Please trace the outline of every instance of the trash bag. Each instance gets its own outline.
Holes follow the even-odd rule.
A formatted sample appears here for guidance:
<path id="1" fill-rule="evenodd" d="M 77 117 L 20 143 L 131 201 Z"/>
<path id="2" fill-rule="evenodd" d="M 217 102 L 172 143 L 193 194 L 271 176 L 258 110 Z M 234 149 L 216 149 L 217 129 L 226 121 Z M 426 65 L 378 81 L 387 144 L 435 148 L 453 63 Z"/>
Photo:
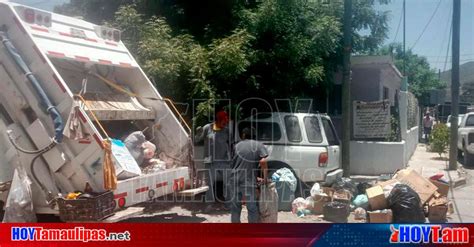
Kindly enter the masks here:
<path id="1" fill-rule="evenodd" d="M 260 223 L 277 223 L 278 219 L 278 196 L 274 182 L 266 185 L 261 186 L 259 201 Z"/>
<path id="2" fill-rule="evenodd" d="M 332 186 L 335 190 L 339 190 L 343 189 L 346 190 L 351 193 L 352 198 L 354 198 L 358 193 L 358 189 L 356 185 L 350 178 L 346 178 L 342 177 L 343 178 L 338 178 Z"/>
<path id="3" fill-rule="evenodd" d="M 317 195 L 321 194 L 321 189 L 319 183 L 315 183 L 312 187 L 310 191 L 310 192 L 311 197 L 313 197 Z"/>
<path id="4" fill-rule="evenodd" d="M 142 146 L 144 150 L 143 151 L 144 158 L 145 160 L 149 160 L 153 158 L 155 156 L 156 146 L 152 143 L 148 141 L 147 141 L 143 143 Z"/>
<path id="5" fill-rule="evenodd" d="M 308 203 L 304 198 L 300 197 L 299 197 L 294 200 L 293 199 L 292 206 L 292 213 L 295 214 L 296 214 L 298 210 L 305 209 L 307 209 L 308 205 Z"/>
<path id="6" fill-rule="evenodd" d="M 332 201 L 334 202 L 329 202 L 324 205 L 323 208 L 323 212 L 324 218 L 325 220 L 337 223 L 346 223 L 348 219 L 348 217 L 350 213 L 350 209 L 349 204 L 336 201 Z"/>
<path id="7" fill-rule="evenodd" d="M 125 138 L 124 142 L 126 147 L 139 165 L 143 164 L 144 158 L 144 150 L 143 145 L 146 141 L 145 135 L 140 131 L 136 131 L 134 132 L 133 132 Z"/>
<path id="8" fill-rule="evenodd" d="M 373 186 L 370 183 L 366 182 L 361 182 L 357 184 L 358 195 L 361 195 L 366 193 L 366 189 L 370 188 Z"/>
<path id="9" fill-rule="evenodd" d="M 393 223 L 425 223 L 425 218 L 423 209 L 419 195 L 412 189 L 408 186 L 404 184 L 397 184 L 391 191 L 389 197 L 387 198 L 389 206 L 393 213 Z"/>
<path id="10" fill-rule="evenodd" d="M 354 219 L 357 220 L 366 220 L 367 218 L 367 213 L 365 209 L 360 207 L 358 208 L 356 208 L 354 212 Z"/>
<path id="11" fill-rule="evenodd" d="M 20 166 L 15 169 L 13 179 L 9 193 L 6 203 L 4 216 L 3 223 L 22 223 L 35 222 L 37 221 L 35 212 L 33 207 L 31 186 L 31 182 L 26 172 L 23 167 Z"/>
<path id="12" fill-rule="evenodd" d="M 354 199 L 352 203 L 355 207 L 359 207 L 365 209 L 367 209 L 369 205 L 368 199 L 367 195 L 363 194 L 360 194 Z"/>
<path id="13" fill-rule="evenodd" d="M 285 182 L 289 183 L 290 188 L 292 192 L 295 192 L 297 187 L 297 180 L 295 176 L 291 170 L 287 168 L 280 168 L 282 169 L 278 169 L 275 173 L 279 176 L 278 182 Z"/>

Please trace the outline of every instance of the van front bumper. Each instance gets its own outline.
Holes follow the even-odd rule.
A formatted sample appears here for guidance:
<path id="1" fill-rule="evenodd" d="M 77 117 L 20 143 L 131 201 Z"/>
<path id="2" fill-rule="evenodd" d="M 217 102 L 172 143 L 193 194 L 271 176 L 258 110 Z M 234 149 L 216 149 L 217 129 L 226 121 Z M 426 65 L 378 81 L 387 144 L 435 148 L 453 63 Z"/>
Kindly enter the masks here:
<path id="1" fill-rule="evenodd" d="M 330 172 L 326 174 L 326 176 L 324 182 L 326 186 L 332 185 L 338 178 L 342 178 L 343 176 L 343 170 L 341 169 L 337 169 L 335 170 Z"/>

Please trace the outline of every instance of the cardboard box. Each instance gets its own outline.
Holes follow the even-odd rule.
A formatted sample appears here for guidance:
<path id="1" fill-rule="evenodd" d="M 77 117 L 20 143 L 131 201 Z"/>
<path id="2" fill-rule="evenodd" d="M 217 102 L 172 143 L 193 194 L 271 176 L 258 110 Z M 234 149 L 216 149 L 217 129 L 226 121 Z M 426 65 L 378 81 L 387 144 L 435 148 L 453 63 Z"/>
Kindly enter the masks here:
<path id="1" fill-rule="evenodd" d="M 349 192 L 345 190 L 338 190 L 333 193 L 332 198 L 333 201 L 337 201 L 345 203 L 350 204 L 351 200 L 351 196 L 350 192 Z"/>
<path id="2" fill-rule="evenodd" d="M 429 201 L 428 206 L 428 219 L 432 222 L 441 222 L 446 221 L 446 217 L 448 210 L 448 201 L 446 197 L 442 197 L 438 198 L 433 198 Z"/>
<path id="3" fill-rule="evenodd" d="M 380 185 L 377 185 L 367 189 L 366 192 L 371 210 L 386 209 L 388 206 L 387 200 L 386 200 L 383 189 Z"/>
<path id="4" fill-rule="evenodd" d="M 368 212 L 368 222 L 371 223 L 392 223 L 393 217 L 392 210 L 388 209 L 383 209 L 385 210 L 380 210 Z"/>
<path id="5" fill-rule="evenodd" d="M 322 193 L 313 197 L 314 204 L 313 205 L 313 213 L 317 215 L 319 215 L 323 214 L 323 207 L 325 203 L 330 202 L 332 201 L 332 197 L 335 191 L 333 188 L 327 187 L 322 187 L 321 190 Z"/>
<path id="6" fill-rule="evenodd" d="M 415 171 L 411 169 L 405 169 L 398 172 L 394 177 L 394 178 L 402 183 L 407 185 L 415 191 L 419 196 L 421 200 L 422 204 L 425 204 L 433 195 L 438 189 L 436 186 L 427 179 L 423 177 Z"/>
<path id="7" fill-rule="evenodd" d="M 440 182 L 439 182 L 435 180 L 430 179 L 430 182 L 434 184 L 438 189 L 436 190 L 443 196 L 447 196 L 450 188 L 449 184 L 444 183 Z"/>
<path id="8" fill-rule="evenodd" d="M 118 140 L 112 139 L 111 143 L 112 155 L 117 177 L 119 179 L 125 179 L 134 177 L 139 176 L 142 174 L 139 166 L 122 141 Z"/>

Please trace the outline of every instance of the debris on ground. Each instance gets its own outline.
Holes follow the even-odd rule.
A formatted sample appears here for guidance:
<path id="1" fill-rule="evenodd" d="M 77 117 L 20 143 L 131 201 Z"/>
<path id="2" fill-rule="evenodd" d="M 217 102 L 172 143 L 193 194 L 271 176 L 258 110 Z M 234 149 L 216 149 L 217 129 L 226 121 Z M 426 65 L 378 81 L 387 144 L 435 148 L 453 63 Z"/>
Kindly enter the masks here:
<path id="1" fill-rule="evenodd" d="M 276 190 L 275 183 L 270 183 L 262 186 L 260 192 L 259 201 L 260 223 L 277 223 L 278 219 L 278 194 Z"/>
<path id="2" fill-rule="evenodd" d="M 359 194 L 352 202 L 352 204 L 357 208 L 359 208 L 368 209 L 369 203 L 368 198 L 366 194 Z"/>
<path id="3" fill-rule="evenodd" d="M 448 199 L 444 196 L 442 196 L 438 198 L 432 198 L 428 203 L 428 220 L 429 218 L 430 223 L 437 222 L 445 222 L 448 211 Z"/>
<path id="4" fill-rule="evenodd" d="M 350 209 L 349 204 L 341 202 L 335 201 L 331 201 L 333 202 L 326 203 L 323 208 L 323 211 L 324 219 L 328 221 L 339 223 L 346 223 L 348 219 L 348 217 L 350 213 Z"/>
<path id="5" fill-rule="evenodd" d="M 281 168 L 272 174 L 272 180 L 275 184 L 278 195 L 278 211 L 288 211 L 292 210 L 292 203 L 295 198 L 295 193 L 297 186 L 297 180 L 293 173 L 290 169 L 286 168 Z"/>
<path id="6" fill-rule="evenodd" d="M 365 209 L 360 207 L 354 210 L 354 219 L 357 220 L 366 220 L 367 216 L 367 213 Z"/>
<path id="7" fill-rule="evenodd" d="M 386 209 L 388 205 L 387 200 L 385 196 L 383 188 L 379 185 L 376 185 L 366 190 L 366 193 L 370 207 L 371 211 L 372 210 Z"/>
<path id="8" fill-rule="evenodd" d="M 358 189 L 356 183 L 354 182 L 349 178 L 341 177 L 343 178 L 338 178 L 332 186 L 336 191 L 345 190 L 351 193 L 351 197 L 355 197 L 358 193 Z"/>
<path id="9" fill-rule="evenodd" d="M 420 197 L 410 186 L 403 184 L 397 184 L 393 189 L 387 199 L 389 208 L 393 211 L 393 223 L 425 223 L 425 217 Z"/>
<path id="10" fill-rule="evenodd" d="M 421 200 L 421 203 L 424 204 L 433 196 L 434 192 L 436 192 L 438 188 L 426 178 L 422 177 L 422 176 L 412 169 L 405 169 L 401 170 L 395 174 L 394 179 L 395 179 L 408 186 L 414 190 L 418 195 Z"/>
<path id="11" fill-rule="evenodd" d="M 392 223 L 393 219 L 393 217 L 392 210 L 388 209 L 385 209 L 381 210 L 371 211 L 367 212 L 368 218 L 368 223 Z"/>

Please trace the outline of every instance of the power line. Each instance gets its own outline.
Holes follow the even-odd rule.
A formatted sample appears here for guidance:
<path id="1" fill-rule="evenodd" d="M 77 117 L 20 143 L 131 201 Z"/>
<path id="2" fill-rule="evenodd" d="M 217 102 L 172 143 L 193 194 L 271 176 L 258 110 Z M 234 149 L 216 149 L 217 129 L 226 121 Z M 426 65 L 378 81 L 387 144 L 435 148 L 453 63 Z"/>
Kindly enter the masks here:
<path id="1" fill-rule="evenodd" d="M 413 49 L 421 38 L 425 32 L 438 10 L 441 3 L 441 0 L 440 0 L 437 5 L 427 24 L 425 26 L 423 30 L 422 31 L 422 32 L 415 42 L 411 48 L 412 51 Z"/>
<path id="2" fill-rule="evenodd" d="M 445 62 L 444 64 L 443 71 L 446 71 L 447 64 L 449 51 L 451 40 L 452 38 L 451 37 L 453 24 L 453 20 L 451 19 L 450 29 L 448 37 L 448 44 L 446 52 Z"/>
<path id="3" fill-rule="evenodd" d="M 398 36 L 399 31 L 403 17 L 403 14 L 401 15 L 400 16 L 399 22 L 397 27 L 395 36 L 392 42 L 392 43 L 396 43 L 395 42 Z"/>
<path id="4" fill-rule="evenodd" d="M 448 12 L 448 19 L 447 24 L 445 29 L 444 34 L 447 34 L 450 27 L 450 25 L 452 21 L 452 6 L 450 3 L 450 8 Z M 448 36 L 444 36 L 439 50 L 439 54 L 437 59 L 443 58 L 442 57 L 441 53 L 442 54 L 446 39 L 447 37 L 448 39 L 450 38 L 449 35 Z"/>

